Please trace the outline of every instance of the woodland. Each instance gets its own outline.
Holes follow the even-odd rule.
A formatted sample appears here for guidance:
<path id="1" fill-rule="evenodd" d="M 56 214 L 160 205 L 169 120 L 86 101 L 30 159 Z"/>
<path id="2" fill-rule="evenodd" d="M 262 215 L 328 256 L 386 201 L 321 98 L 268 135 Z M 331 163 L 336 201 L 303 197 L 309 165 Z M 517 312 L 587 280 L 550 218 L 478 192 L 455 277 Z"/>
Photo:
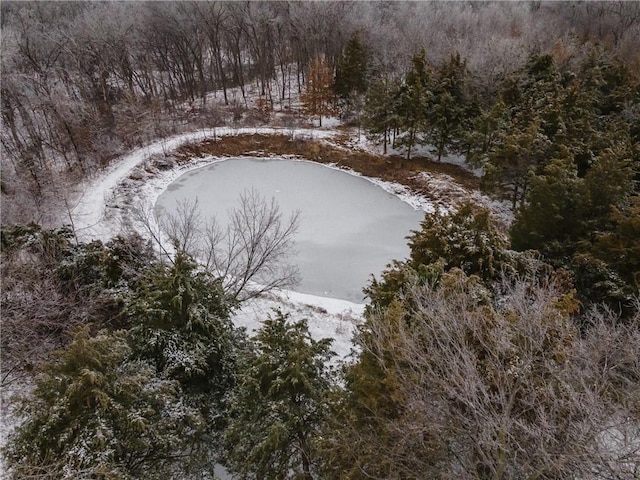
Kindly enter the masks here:
<path id="1" fill-rule="evenodd" d="M 1 350 L 0 387 L 22 392 L 1 408 L 19 420 L 2 444 L 1 476 L 10 479 L 213 479 L 224 469 L 230 479 L 640 479 L 640 2 L 408 2 L 391 1 L 33 2 L 2 1 L 1 8 Z M 298 222 L 251 192 L 241 198 L 227 229 L 203 221 L 192 204 L 156 223 L 147 212 L 135 212 L 142 229 L 115 231 L 109 240 L 85 238 L 75 229 L 73 207 L 79 189 L 118 163 L 127 152 L 158 140 L 202 128 L 280 127 L 281 135 L 245 135 L 192 144 L 154 159 L 159 170 L 207 153 L 236 156 L 254 149 L 346 165 L 366 175 L 397 181 L 420 193 L 419 174 L 438 170 L 506 205 L 511 219 L 500 222 L 490 208 L 467 199 L 428 214 L 408 239 L 410 257 L 395 260 L 363 288 L 368 303 L 354 335 L 352 355 L 338 360 L 330 338 L 313 338 L 308 321 L 274 309 L 251 336 L 232 319 L 247 299 L 296 284 L 296 268 L 287 263 Z M 365 138 L 367 147 L 294 138 L 295 128 L 336 130 L 336 138 Z M 445 164 L 452 155 L 464 159 L 464 168 Z"/>

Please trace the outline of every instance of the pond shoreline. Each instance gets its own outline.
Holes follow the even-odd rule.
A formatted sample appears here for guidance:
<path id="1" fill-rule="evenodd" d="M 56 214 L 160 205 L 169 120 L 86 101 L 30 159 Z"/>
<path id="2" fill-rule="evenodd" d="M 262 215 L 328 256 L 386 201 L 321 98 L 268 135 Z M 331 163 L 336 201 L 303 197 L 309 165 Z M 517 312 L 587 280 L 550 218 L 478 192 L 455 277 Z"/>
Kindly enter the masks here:
<path id="1" fill-rule="evenodd" d="M 96 239 L 106 242 L 118 233 L 141 232 L 131 214 L 134 209 L 152 209 L 158 197 L 170 183 L 186 172 L 233 157 L 286 158 L 320 163 L 369 180 L 418 209 L 437 209 L 442 212 L 450 211 L 459 204 L 470 200 L 488 207 L 508 224 L 510 211 L 501 216 L 502 205 L 478 191 L 479 179 L 461 167 L 444 163 L 438 164 L 419 158 L 408 161 L 375 153 L 375 146 L 354 140 L 354 136 L 339 130 L 264 128 L 224 128 L 200 130 L 160 140 L 130 152 L 92 181 L 85 185 L 71 216 L 79 239 L 89 241 Z M 361 320 L 365 305 L 326 297 L 303 296 L 293 292 L 281 292 L 279 302 L 293 302 L 290 307 L 294 310 L 302 308 L 308 316 L 326 324 L 337 325 L 336 330 L 342 330 L 345 321 L 352 326 Z M 344 337 L 346 347 L 350 334 L 341 333 L 332 337 Z M 247 317 L 245 326 L 254 328 L 254 320 Z"/>
<path id="2" fill-rule="evenodd" d="M 418 208 L 428 211 L 436 210 L 445 213 L 455 210 L 463 203 L 472 202 L 489 209 L 492 213 L 498 228 L 506 232 L 514 217 L 508 202 L 493 199 L 480 191 L 480 178 L 477 173 L 454 163 L 438 162 L 423 156 L 416 156 L 410 160 L 394 155 L 384 155 L 376 151 L 377 147 L 368 142 L 362 142 L 354 132 L 311 130 L 292 134 L 281 132 L 235 135 L 184 145 L 176 150 L 176 157 L 179 164 L 184 165 L 207 156 L 222 158 L 243 156 L 295 158 L 328 165 L 366 178 Z"/>
<path id="3" fill-rule="evenodd" d="M 109 193 L 106 203 L 104 220 L 109 226 L 102 231 L 112 232 L 123 226 L 127 229 L 140 230 L 131 214 L 133 209 L 151 210 L 159 197 L 169 184 L 190 171 L 233 158 L 281 158 L 316 163 L 366 179 L 401 199 L 417 210 L 432 212 L 436 209 L 447 213 L 451 208 L 443 198 L 437 198 L 434 202 L 433 191 L 418 191 L 416 178 L 411 186 L 399 181 L 401 176 L 393 173 L 387 166 L 387 160 L 375 154 L 362 151 L 354 153 L 330 143 L 328 139 L 310 138 L 306 132 L 297 134 L 293 141 L 283 140 L 285 136 L 277 133 L 271 134 L 247 134 L 227 135 L 196 141 L 190 141 L 169 152 L 149 155 L 131 168 L 127 175 Z M 418 175 L 418 171 L 403 169 L 400 173 L 407 178 Z M 386 170 L 391 173 L 377 176 L 371 173 L 382 173 Z M 469 193 L 464 190 L 460 196 L 465 197 Z M 101 239 L 106 240 L 104 232 Z"/>
<path id="4" fill-rule="evenodd" d="M 381 185 L 363 176 L 326 164 L 280 156 L 273 158 L 237 157 L 198 168 L 182 175 L 168 186 L 155 203 L 155 213 L 175 215 L 185 204 L 197 206 L 202 219 L 216 218 L 216 223 L 224 229 L 228 222 L 229 211 L 236 208 L 240 197 L 250 191 L 268 203 L 274 200 L 283 219 L 299 211 L 298 228 L 295 237 L 295 247 L 289 254 L 289 259 L 300 269 L 300 283 L 296 285 L 296 291 L 362 303 L 364 297 L 362 289 L 368 282 L 372 273 L 379 276 L 390 262 L 407 258 L 409 251 L 406 238 L 411 232 L 419 229 L 425 210 L 434 210 L 428 202 L 418 203 L 411 197 L 397 193 L 398 185 Z"/>

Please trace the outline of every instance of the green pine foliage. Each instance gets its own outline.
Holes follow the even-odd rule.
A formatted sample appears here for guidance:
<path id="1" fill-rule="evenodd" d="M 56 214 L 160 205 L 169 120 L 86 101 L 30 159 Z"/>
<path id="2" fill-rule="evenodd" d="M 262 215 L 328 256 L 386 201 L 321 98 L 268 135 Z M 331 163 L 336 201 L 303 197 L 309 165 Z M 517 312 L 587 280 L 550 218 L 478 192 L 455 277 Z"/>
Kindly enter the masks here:
<path id="1" fill-rule="evenodd" d="M 628 198 L 624 204 L 611 207 L 609 219 L 611 226 L 608 230 L 602 230 L 596 233 L 595 238 L 588 251 L 591 255 L 595 256 L 606 266 L 609 272 L 615 272 L 619 279 L 624 282 L 624 290 L 631 294 L 640 291 L 640 196 L 635 195 Z M 597 286 L 588 283 L 588 278 L 579 277 L 585 281 L 582 290 L 587 298 L 596 298 L 596 292 L 589 289 L 597 290 Z"/>
<path id="2" fill-rule="evenodd" d="M 433 90 L 433 95 L 428 110 L 428 126 L 425 135 L 425 141 L 433 146 L 433 150 L 439 162 L 449 151 L 460 151 L 463 140 L 469 127 L 473 123 L 476 108 L 471 99 L 467 84 L 468 71 L 465 62 L 457 52 L 450 56 L 449 60 L 441 65 L 438 69 Z"/>
<path id="3" fill-rule="evenodd" d="M 628 120 L 622 120 L 622 107 L 633 99 L 633 82 L 628 75 L 608 64 L 594 51 L 574 72 L 565 67 L 561 72 L 550 54 L 532 56 L 527 65 L 504 83 L 500 97 L 493 107 L 485 112 L 471 137 L 469 161 L 484 168 L 483 186 L 488 190 L 511 199 L 514 210 L 524 204 L 532 175 L 538 175 L 552 159 L 564 154 L 563 149 L 568 149 L 577 167 L 578 176 L 583 177 L 593 163 L 593 159 L 619 142 L 627 145 L 631 140 Z"/>
<path id="4" fill-rule="evenodd" d="M 365 96 L 370 78 L 369 64 L 371 56 L 368 47 L 361 38 L 361 31 L 356 31 L 351 36 L 337 62 L 335 79 L 333 85 L 334 90 L 338 100 L 337 105 L 340 116 L 347 124 L 354 123 L 360 128 L 362 124 L 362 118 L 365 102 Z"/>
<path id="5" fill-rule="evenodd" d="M 450 214 L 444 214 L 437 212 L 426 214 L 420 229 L 408 237 L 411 254 L 409 259 L 403 262 L 395 261 L 383 272 L 379 280 L 374 278 L 364 291 L 371 300 L 371 309 L 388 306 L 396 299 L 407 293 L 406 288 L 410 285 L 438 284 L 443 274 L 453 269 L 460 269 L 467 275 L 476 277 L 489 287 L 503 276 L 512 276 L 533 271 L 546 272 L 549 268 L 538 260 L 533 252 L 518 253 L 508 249 L 508 239 L 496 227 L 491 218 L 489 210 L 471 203 L 465 203 L 456 211 Z"/>
<path id="6" fill-rule="evenodd" d="M 88 244 L 76 243 L 68 233 L 33 229 L 23 232 L 5 231 L 2 238 L 17 259 L 29 258 L 29 270 L 22 263 L 18 272 L 26 278 L 11 285 L 12 290 L 24 287 L 27 278 L 32 283 L 37 266 L 50 265 L 51 269 L 41 271 L 43 285 L 54 286 L 47 294 L 63 301 L 51 309 L 59 318 L 38 317 L 38 322 L 22 323 L 17 304 L 12 307 L 10 320 L 3 318 L 3 342 L 12 340 L 11 355 L 24 362 L 37 363 L 38 359 L 26 358 L 33 348 L 25 342 L 44 340 L 43 350 L 50 344 L 63 348 L 50 365 L 43 366 L 44 373 L 32 398 L 24 400 L 22 410 L 25 421 L 6 453 L 17 479 L 32 474 L 51 474 L 50 478 L 66 478 L 60 472 L 69 470 L 69 478 L 155 478 L 169 471 L 195 469 L 201 473 L 213 465 L 220 432 L 224 426 L 226 396 L 233 384 L 237 351 L 244 340 L 244 333 L 233 327 L 229 316 L 236 304 L 224 292 L 220 283 L 205 273 L 184 252 L 179 252 L 171 265 L 159 264 L 145 243 L 136 238 L 117 238 L 105 245 L 98 242 Z M 66 340 L 72 327 L 79 324 L 83 326 L 70 345 Z M 26 452 L 29 442 L 43 446 L 29 457 Z M 141 428 L 126 426 L 126 420 L 139 419 Z M 110 434 L 104 445 L 99 438 Z M 61 337 L 55 342 L 50 341 L 53 335 Z M 13 295 L 17 302 L 24 296 Z"/>
<path id="7" fill-rule="evenodd" d="M 334 85 L 335 93 L 344 101 L 348 104 L 355 96 L 364 94 L 367 89 L 368 76 L 369 52 L 367 47 L 361 39 L 361 32 L 355 31 L 345 46 L 342 56 L 339 59 L 336 68 L 336 73 Z"/>
<path id="8" fill-rule="evenodd" d="M 134 317 L 138 317 L 143 324 L 153 328 L 173 329 L 186 329 L 205 333 L 217 319 L 227 319 L 234 305 L 221 288 L 220 281 L 199 270 L 196 262 L 185 252 L 179 250 L 170 265 L 156 264 L 155 271 L 151 272 L 145 284 L 131 301 L 127 311 Z"/>
<path id="9" fill-rule="evenodd" d="M 393 146 L 404 150 L 408 160 L 417 145 L 429 145 L 439 162 L 444 155 L 453 152 L 463 152 L 471 149 L 470 139 L 474 137 L 473 128 L 477 118 L 482 115 L 478 99 L 468 81 L 469 73 L 466 66 L 466 61 L 457 53 L 451 55 L 449 59 L 438 66 L 431 66 L 427 60 L 426 53 L 423 48 L 412 57 L 410 69 L 400 82 L 391 81 L 389 75 L 375 75 L 375 79 L 370 82 L 365 99 L 365 125 L 369 135 L 376 143 L 384 145 L 386 155 L 386 143 L 393 132 Z"/>
<path id="10" fill-rule="evenodd" d="M 506 248 L 506 241 L 496 228 L 491 219 L 490 212 L 485 208 L 475 206 L 471 203 L 466 203 L 455 212 L 450 215 L 444 215 L 437 213 L 425 215 L 420 231 L 415 231 L 409 238 L 409 245 L 411 252 L 411 261 L 413 265 L 427 265 L 441 260 L 445 261 L 445 270 L 456 267 L 461 269 L 470 275 L 478 275 L 487 280 L 496 278 L 500 273 Z"/>
<path id="11" fill-rule="evenodd" d="M 184 393 L 186 403 L 198 409 L 203 418 L 202 429 L 194 433 L 193 442 L 199 444 L 207 455 L 214 452 L 220 432 L 225 424 L 225 397 L 234 384 L 235 365 L 237 352 L 244 340 L 244 333 L 235 329 L 230 319 L 230 314 L 235 305 L 225 294 L 219 282 L 206 273 L 198 270 L 197 264 L 184 252 L 178 252 L 171 265 L 158 265 L 145 284 L 129 301 L 125 308 L 125 313 L 132 325 L 131 338 L 135 355 L 153 366 L 158 377 L 178 381 Z"/>
<path id="12" fill-rule="evenodd" d="M 487 170 L 490 166 L 486 161 L 488 152 L 493 150 L 499 143 L 501 133 L 507 120 L 507 110 L 505 105 L 502 101 L 498 101 L 492 107 L 475 113 L 471 125 L 464 138 L 463 142 L 466 154 L 466 162 L 473 167 L 485 167 L 485 175 L 487 175 Z M 480 108 L 475 101 L 473 103 L 474 107 Z"/>
<path id="13" fill-rule="evenodd" d="M 518 212 L 511 228 L 512 245 L 516 250 L 537 249 L 555 266 L 568 268 L 572 271 L 579 298 L 585 305 L 606 302 L 613 308 L 627 312 L 633 308 L 635 295 L 640 287 L 637 276 L 628 266 L 638 264 L 634 254 L 638 249 L 638 239 L 633 239 L 624 231 L 627 225 L 631 226 L 637 223 L 635 206 L 638 197 L 634 193 L 634 177 L 636 173 L 631 150 L 620 144 L 615 148 L 605 150 L 595 159 L 584 177 L 578 177 L 578 166 L 565 148 L 565 158 L 552 160 L 539 175 L 533 176 L 531 189 L 527 197 L 527 203 Z M 621 212 L 629 215 L 621 224 Z M 608 240 L 618 238 L 620 243 L 615 245 Z M 626 262 L 619 261 L 616 256 L 625 258 Z"/>
<path id="14" fill-rule="evenodd" d="M 536 249 L 554 266 L 570 270 L 583 305 L 605 301 L 619 312 L 633 310 L 633 297 L 639 286 L 635 275 L 598 245 L 600 239 L 627 236 L 617 232 L 621 211 L 634 215 L 634 197 L 639 194 L 640 164 L 637 108 L 633 107 L 639 98 L 640 87 L 625 65 L 605 55 L 601 49 L 594 48 L 584 56 L 557 65 L 552 54 L 533 55 L 525 66 L 504 82 L 499 99 L 476 118 L 473 132 L 467 134 L 469 163 L 483 168 L 482 187 L 493 195 L 510 201 L 516 216 L 510 232 L 513 247 L 517 250 Z M 615 250 L 625 258 L 633 258 L 634 242 L 624 241 L 630 251 Z"/>
<path id="15" fill-rule="evenodd" d="M 419 142 L 419 133 L 424 130 L 427 120 L 427 109 L 432 96 L 431 85 L 431 77 L 424 49 L 412 57 L 412 68 L 407 74 L 405 80 L 399 87 L 394 105 L 398 122 L 398 134 L 393 145 L 400 147 L 406 151 L 406 158 L 410 160 L 412 150 Z"/>
<path id="16" fill-rule="evenodd" d="M 331 479 L 390 478 L 405 478 L 404 473 L 399 472 L 400 463 L 388 453 L 401 448 L 406 439 L 406 432 L 412 430 L 409 422 L 400 428 L 393 422 L 400 418 L 408 400 L 401 390 L 401 380 L 389 366 L 393 357 L 392 350 L 398 346 L 381 338 L 369 319 L 372 313 L 370 311 L 365 322 L 359 328 L 355 340 L 359 347 L 356 361 L 346 366 L 343 372 L 344 387 L 337 390 L 331 398 L 329 420 L 322 431 L 319 443 L 324 461 L 321 467 L 321 478 Z M 396 298 L 383 308 L 374 310 L 379 313 L 380 322 L 397 333 L 397 326 L 407 318 L 407 307 Z M 378 345 L 376 350 L 367 349 L 366 345 Z M 422 471 L 416 467 L 415 474 L 422 475 Z"/>
<path id="17" fill-rule="evenodd" d="M 573 248 L 577 239 L 584 230 L 584 225 L 580 213 L 586 206 L 581 203 L 580 188 L 581 181 L 577 176 L 577 170 L 572 158 L 569 156 L 564 158 L 553 160 L 546 166 L 541 175 L 533 176 L 531 191 L 528 196 L 528 206 L 520 211 L 511 229 L 512 246 L 516 249 L 539 249 L 544 255 L 560 256 L 571 253 L 568 249 Z"/>
<path id="18" fill-rule="evenodd" d="M 22 400 L 19 412 L 25 419 L 12 436 L 5 453 L 13 479 L 32 478 L 57 479 L 88 478 L 103 479 L 162 478 L 171 472 L 191 454 L 190 437 L 192 431 L 201 427 L 199 414 L 182 401 L 179 382 L 158 378 L 153 367 L 147 363 L 133 358 L 126 332 L 118 331 L 110 333 L 102 331 L 91 337 L 88 326 L 77 331 L 69 347 L 58 353 L 54 361 L 43 366 L 32 395 Z"/>
<path id="19" fill-rule="evenodd" d="M 387 74 L 383 73 L 377 76 L 371 82 L 366 95 L 364 107 L 364 116 L 363 121 L 366 131 L 367 137 L 377 145 L 383 144 L 383 153 L 387 155 L 387 148 L 391 141 L 392 132 L 396 129 L 398 122 L 395 104 L 397 100 L 400 86 L 397 81 Z"/>
<path id="20" fill-rule="evenodd" d="M 495 144 L 490 153 L 490 159 L 484 166 L 484 172 L 482 183 L 485 190 L 492 192 L 496 197 L 510 200 L 513 210 L 523 203 L 529 189 L 532 175 L 544 163 L 551 145 L 550 141 L 540 131 L 540 121 L 537 117 L 523 130 L 518 129 L 500 132 Z"/>
<path id="21" fill-rule="evenodd" d="M 311 337 L 305 320 L 293 322 L 280 312 L 276 312 L 275 317 L 267 319 L 254 338 L 252 347 L 242 354 L 236 388 L 230 398 L 229 423 L 225 436 L 227 451 L 227 463 L 230 470 L 244 478 L 266 479 L 311 478 L 319 460 L 314 445 L 315 437 L 326 416 L 326 399 L 331 383 L 331 374 L 328 363 L 332 355 L 329 339 L 315 341 Z"/>
<path id="22" fill-rule="evenodd" d="M 2 253 L 10 260 L 19 260 L 50 271 L 61 292 L 71 297 L 96 295 L 104 289 L 111 291 L 121 289 L 132 288 L 145 272 L 147 266 L 155 260 L 150 244 L 137 235 L 125 236 L 118 235 L 104 245 L 100 240 L 82 244 L 76 240 L 73 231 L 67 227 L 52 230 L 44 229 L 37 225 L 2 228 Z"/>

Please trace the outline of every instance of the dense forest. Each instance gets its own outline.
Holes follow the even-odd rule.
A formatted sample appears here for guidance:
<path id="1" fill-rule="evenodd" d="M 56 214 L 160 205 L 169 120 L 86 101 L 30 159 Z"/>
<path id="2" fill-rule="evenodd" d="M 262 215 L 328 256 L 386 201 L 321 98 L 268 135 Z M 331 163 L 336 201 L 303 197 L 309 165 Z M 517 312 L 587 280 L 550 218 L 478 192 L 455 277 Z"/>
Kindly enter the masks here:
<path id="1" fill-rule="evenodd" d="M 2 388 L 24 384 L 24 396 L 13 401 L 20 423 L 1 450 L 7 479 L 54 479 L 215 478 L 222 466 L 234 478 L 628 479 L 640 477 L 640 4 L 636 2 L 5 2 L 1 4 L 2 330 Z M 189 206 L 161 225 L 172 246 L 165 245 L 155 231 L 115 232 L 111 241 L 83 240 L 74 229 L 72 206 L 79 185 L 98 176 L 131 149 L 183 132 L 226 126 L 320 127 L 327 117 L 337 118 L 345 136 L 362 132 L 388 171 L 403 172 L 458 156 L 480 174 L 479 189 L 510 207 L 514 219 L 507 225 L 497 222 L 491 210 L 468 200 L 449 212 L 431 212 L 408 238 L 410 257 L 396 260 L 363 288 L 368 302 L 348 359 L 337 360 L 329 339 L 312 338 L 307 320 L 274 310 L 252 336 L 232 322 L 245 300 L 264 292 L 248 290 L 252 280 L 271 288 L 289 287 L 297 275 L 286 263 L 297 221 L 252 197 L 243 198 L 227 233 L 208 229 Z"/>

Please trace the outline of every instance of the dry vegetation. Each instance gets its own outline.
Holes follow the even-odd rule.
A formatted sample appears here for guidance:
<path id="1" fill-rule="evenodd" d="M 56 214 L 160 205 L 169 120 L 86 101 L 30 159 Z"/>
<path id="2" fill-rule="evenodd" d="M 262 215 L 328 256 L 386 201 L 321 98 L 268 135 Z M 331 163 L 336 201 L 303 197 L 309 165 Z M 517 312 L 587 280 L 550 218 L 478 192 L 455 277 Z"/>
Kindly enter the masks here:
<path id="1" fill-rule="evenodd" d="M 638 297 L 640 246 L 639 144 L 640 2 L 623 1 L 555 2 L 225 2 L 6 2 L 2 2 L 0 144 L 2 214 L 1 387 L 41 372 L 34 393 L 22 403 L 25 420 L 3 454 L 11 478 L 213 478 L 213 465 L 222 463 L 244 478 L 461 478 L 478 480 L 520 478 L 640 479 L 640 301 Z M 440 140 L 439 155 L 462 153 L 484 167 L 483 191 L 512 196 L 516 215 L 509 245 L 502 225 L 494 226 L 488 210 L 469 204 L 448 215 L 430 212 L 410 240 L 411 259 L 395 263 L 366 289 L 371 301 L 355 340 L 359 352 L 338 378 L 324 378 L 326 360 L 301 323 L 292 331 L 263 336 L 260 346 L 232 327 L 230 315 L 257 266 L 273 273 L 280 257 L 241 263 L 247 252 L 264 251 L 286 258 L 296 216 L 281 228 L 279 212 L 249 200 L 235 218 L 235 230 L 204 230 L 193 204 L 163 224 L 178 250 L 168 263 L 161 262 L 148 242 L 136 235 L 83 244 L 65 223 L 74 188 L 137 147 L 201 128 L 279 127 L 281 134 L 228 135 L 147 156 L 109 200 L 106 228 L 130 213 L 147 181 L 165 170 L 205 163 L 209 157 L 291 157 L 329 164 L 401 186 L 449 211 L 466 200 L 501 208 L 480 192 L 481 180 L 465 168 L 412 154 L 414 147 Z M 336 102 L 344 125 L 331 135 L 298 133 L 329 113 L 309 108 L 314 63 L 327 63 L 323 84 L 347 80 L 349 43 L 359 35 L 370 56 L 361 78 L 383 80 L 360 91 L 352 85 Z M 355 125 L 373 142 L 394 140 L 394 152 L 406 149 L 406 155 L 377 155 L 356 143 Z M 254 354 L 270 348 L 290 351 L 295 364 L 322 367 L 299 372 Z M 210 248 L 194 264 L 188 248 L 196 236 L 206 237 Z M 280 472 L 263 469 L 291 456 L 292 449 L 303 454 L 297 465 L 282 461 Z M 267 381 L 287 398 L 261 395 Z M 276 281 L 288 282 L 296 273 L 284 267 Z M 298 405 L 313 405 L 319 414 L 314 421 Z M 459 116 L 435 115 L 459 108 Z M 231 285 L 219 271 L 241 281 Z"/>
<path id="2" fill-rule="evenodd" d="M 417 157 L 407 160 L 400 156 L 392 156 L 386 157 L 320 140 L 300 139 L 285 135 L 267 135 L 255 134 L 223 137 L 217 140 L 208 140 L 201 143 L 183 146 L 175 153 L 179 164 L 184 164 L 194 158 L 209 156 L 226 156 L 230 157 L 248 155 L 259 156 L 290 155 L 321 163 L 332 164 L 353 170 L 366 176 L 403 184 L 419 194 L 428 195 L 424 184 L 416 175 L 421 172 L 447 175 L 466 188 L 472 190 L 479 189 L 479 178 L 460 166 L 436 162 L 424 157 Z"/>

